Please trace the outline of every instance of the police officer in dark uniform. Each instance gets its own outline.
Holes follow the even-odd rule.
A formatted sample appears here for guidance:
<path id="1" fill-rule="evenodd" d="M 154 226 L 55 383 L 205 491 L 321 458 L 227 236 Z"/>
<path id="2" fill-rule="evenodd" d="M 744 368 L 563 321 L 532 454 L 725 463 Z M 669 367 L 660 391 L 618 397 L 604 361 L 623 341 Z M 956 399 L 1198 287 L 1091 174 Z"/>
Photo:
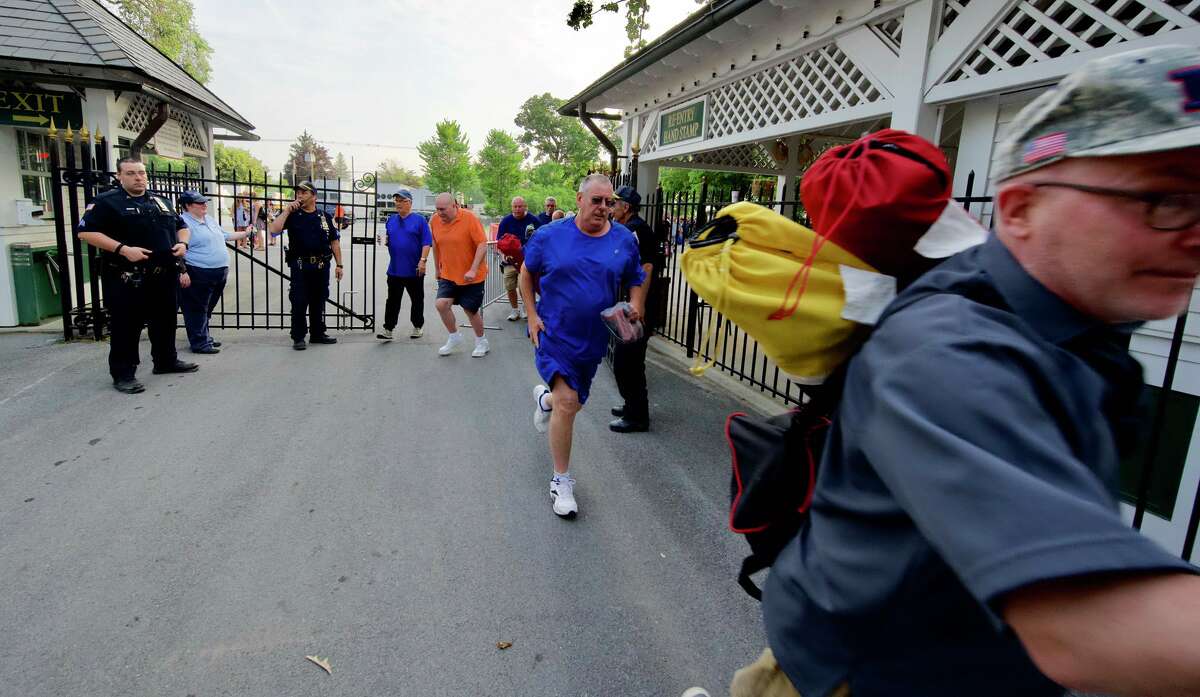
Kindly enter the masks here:
<path id="1" fill-rule="evenodd" d="M 142 327 L 147 325 L 155 374 L 196 372 L 199 365 L 180 361 L 177 356 L 175 340 L 178 289 L 190 232 L 168 200 L 147 190 L 148 182 L 145 166 L 137 159 L 125 158 L 118 162 L 117 177 L 121 186 L 97 196 L 80 221 L 78 238 L 101 250 L 104 302 L 110 317 L 110 371 L 116 390 L 129 394 L 142 393 L 145 388 L 135 377 L 140 360 L 138 350 Z"/>
<path id="2" fill-rule="evenodd" d="M 640 260 L 645 274 L 646 303 L 644 321 L 645 333 L 640 340 L 626 344 L 617 344 L 614 349 L 613 370 L 624 405 L 613 409 L 611 413 L 619 418 L 610 423 L 609 429 L 619 433 L 640 432 L 649 430 L 648 398 L 645 371 L 645 357 L 649 338 L 662 320 L 663 304 L 661 300 L 666 287 L 662 272 L 665 258 L 664 254 L 665 236 L 657 235 L 639 215 L 641 197 L 635 189 L 629 186 L 621 186 L 615 193 L 616 202 L 613 212 L 614 220 L 634 232 L 638 240 Z"/>
<path id="3" fill-rule="evenodd" d="M 286 205 L 270 226 L 270 234 L 275 235 L 286 229 L 290 235 L 286 258 L 291 272 L 290 297 L 292 319 L 291 334 L 294 350 L 306 350 L 305 335 L 309 333 L 312 344 L 334 344 L 338 340 L 327 335 L 324 319 L 324 307 L 329 295 L 329 268 L 334 260 L 336 279 L 342 280 L 343 268 L 339 233 L 330 214 L 317 208 L 316 188 L 308 181 L 301 181 L 295 188 L 296 200 Z"/>

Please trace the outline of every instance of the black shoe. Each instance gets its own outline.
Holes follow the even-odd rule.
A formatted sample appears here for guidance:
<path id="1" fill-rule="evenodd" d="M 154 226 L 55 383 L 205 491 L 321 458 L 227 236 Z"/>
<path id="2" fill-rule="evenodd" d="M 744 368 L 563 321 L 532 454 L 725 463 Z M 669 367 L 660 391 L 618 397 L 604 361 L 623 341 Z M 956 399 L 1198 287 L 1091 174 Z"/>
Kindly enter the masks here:
<path id="1" fill-rule="evenodd" d="M 621 418 L 610 422 L 609 426 L 610 430 L 620 433 L 645 432 L 649 430 L 649 421 L 634 421 Z"/>
<path id="2" fill-rule="evenodd" d="M 157 374 L 184 373 L 189 373 L 196 372 L 199 368 L 198 364 L 177 360 L 173 365 L 164 367 L 154 366 L 152 373 Z"/>
<path id="3" fill-rule="evenodd" d="M 122 380 L 118 380 L 114 381 L 114 388 L 118 391 L 127 394 L 137 394 L 145 391 L 144 385 L 134 378 Z"/>
<path id="4" fill-rule="evenodd" d="M 306 342 L 302 339 L 296 339 L 293 344 L 293 349 L 299 351 L 306 350 L 307 346 L 306 347 Z"/>
<path id="5" fill-rule="evenodd" d="M 337 338 L 325 335 L 326 336 L 318 336 L 310 338 L 310 342 L 315 345 L 316 344 L 337 344 Z"/>
<path id="6" fill-rule="evenodd" d="M 220 349 L 215 346 L 215 344 L 209 346 L 198 349 L 192 349 L 192 352 L 198 354 L 215 354 L 220 353 Z"/>
<path id="7" fill-rule="evenodd" d="M 218 347 L 222 346 L 222 342 L 213 340 L 211 343 L 211 346 L 220 348 Z"/>
<path id="8" fill-rule="evenodd" d="M 610 410 L 612 415 L 618 417 L 624 417 L 624 407 L 622 406 L 620 407 L 614 407 Z"/>

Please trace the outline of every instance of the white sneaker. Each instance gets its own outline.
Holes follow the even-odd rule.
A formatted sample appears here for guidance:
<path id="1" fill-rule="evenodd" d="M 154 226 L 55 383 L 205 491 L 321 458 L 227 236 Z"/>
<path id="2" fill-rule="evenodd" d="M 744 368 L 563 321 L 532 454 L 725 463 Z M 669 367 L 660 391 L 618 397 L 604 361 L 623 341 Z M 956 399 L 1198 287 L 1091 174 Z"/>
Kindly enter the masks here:
<path id="1" fill-rule="evenodd" d="M 527 313 L 523 307 L 519 310 L 519 318 L 522 319 L 527 319 L 528 317 Z"/>
<path id="2" fill-rule="evenodd" d="M 515 308 L 511 310 L 506 319 L 509 321 L 517 321 L 520 315 L 517 309 Z"/>
<path id="3" fill-rule="evenodd" d="M 544 385 L 540 384 L 534 387 L 533 392 L 535 400 L 535 408 L 533 418 L 535 428 L 538 432 L 545 433 L 548 429 L 548 425 L 552 409 L 543 409 L 543 396 L 549 397 L 552 392 Z"/>
<path id="4" fill-rule="evenodd" d="M 410 333 L 410 338 L 421 338 L 423 335 L 423 327 L 413 327 Z"/>
<path id="5" fill-rule="evenodd" d="M 701 687 L 692 687 L 685 691 L 681 697 L 710 697 L 709 693 Z"/>
<path id="6" fill-rule="evenodd" d="M 393 340 L 393 333 L 391 329 L 384 328 L 379 332 L 377 334 L 377 338 L 384 341 L 389 341 Z"/>
<path id="7" fill-rule="evenodd" d="M 447 343 L 438 349 L 438 354 L 441 356 L 446 356 L 456 351 L 463 341 L 463 337 L 460 333 L 456 333 L 449 336 Z"/>
<path id="8" fill-rule="evenodd" d="M 473 357 L 484 357 L 489 352 L 490 348 L 488 341 L 486 337 L 481 337 L 476 340 L 475 347 L 471 355 Z"/>
<path id="9" fill-rule="evenodd" d="M 573 491 L 575 480 L 570 477 L 562 477 L 556 476 L 551 481 L 551 495 L 553 502 L 553 510 L 555 514 L 565 518 L 572 518 L 578 513 L 578 506 Z"/>

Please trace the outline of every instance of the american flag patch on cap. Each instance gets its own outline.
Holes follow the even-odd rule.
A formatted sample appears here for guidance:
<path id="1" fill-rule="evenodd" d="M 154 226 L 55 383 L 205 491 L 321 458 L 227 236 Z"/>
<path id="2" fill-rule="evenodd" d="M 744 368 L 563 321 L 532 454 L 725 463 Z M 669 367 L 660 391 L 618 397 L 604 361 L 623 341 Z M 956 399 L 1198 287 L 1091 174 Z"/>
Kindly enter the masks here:
<path id="1" fill-rule="evenodd" d="M 1065 153 L 1067 137 L 1066 132 L 1058 132 L 1037 138 L 1026 144 L 1022 162 L 1027 164 Z"/>

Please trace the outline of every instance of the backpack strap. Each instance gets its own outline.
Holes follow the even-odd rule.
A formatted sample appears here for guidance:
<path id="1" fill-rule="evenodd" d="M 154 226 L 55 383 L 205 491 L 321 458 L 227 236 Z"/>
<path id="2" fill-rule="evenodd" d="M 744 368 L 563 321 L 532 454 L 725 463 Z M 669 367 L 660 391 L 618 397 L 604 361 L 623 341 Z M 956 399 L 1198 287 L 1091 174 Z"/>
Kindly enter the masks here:
<path id="1" fill-rule="evenodd" d="M 740 568 L 737 579 L 738 583 L 746 593 L 756 600 L 761 602 L 762 598 L 762 591 L 754 582 L 751 578 L 753 574 L 770 567 L 774 559 L 767 559 L 756 554 L 752 554 L 749 556 L 745 557 Z"/>

